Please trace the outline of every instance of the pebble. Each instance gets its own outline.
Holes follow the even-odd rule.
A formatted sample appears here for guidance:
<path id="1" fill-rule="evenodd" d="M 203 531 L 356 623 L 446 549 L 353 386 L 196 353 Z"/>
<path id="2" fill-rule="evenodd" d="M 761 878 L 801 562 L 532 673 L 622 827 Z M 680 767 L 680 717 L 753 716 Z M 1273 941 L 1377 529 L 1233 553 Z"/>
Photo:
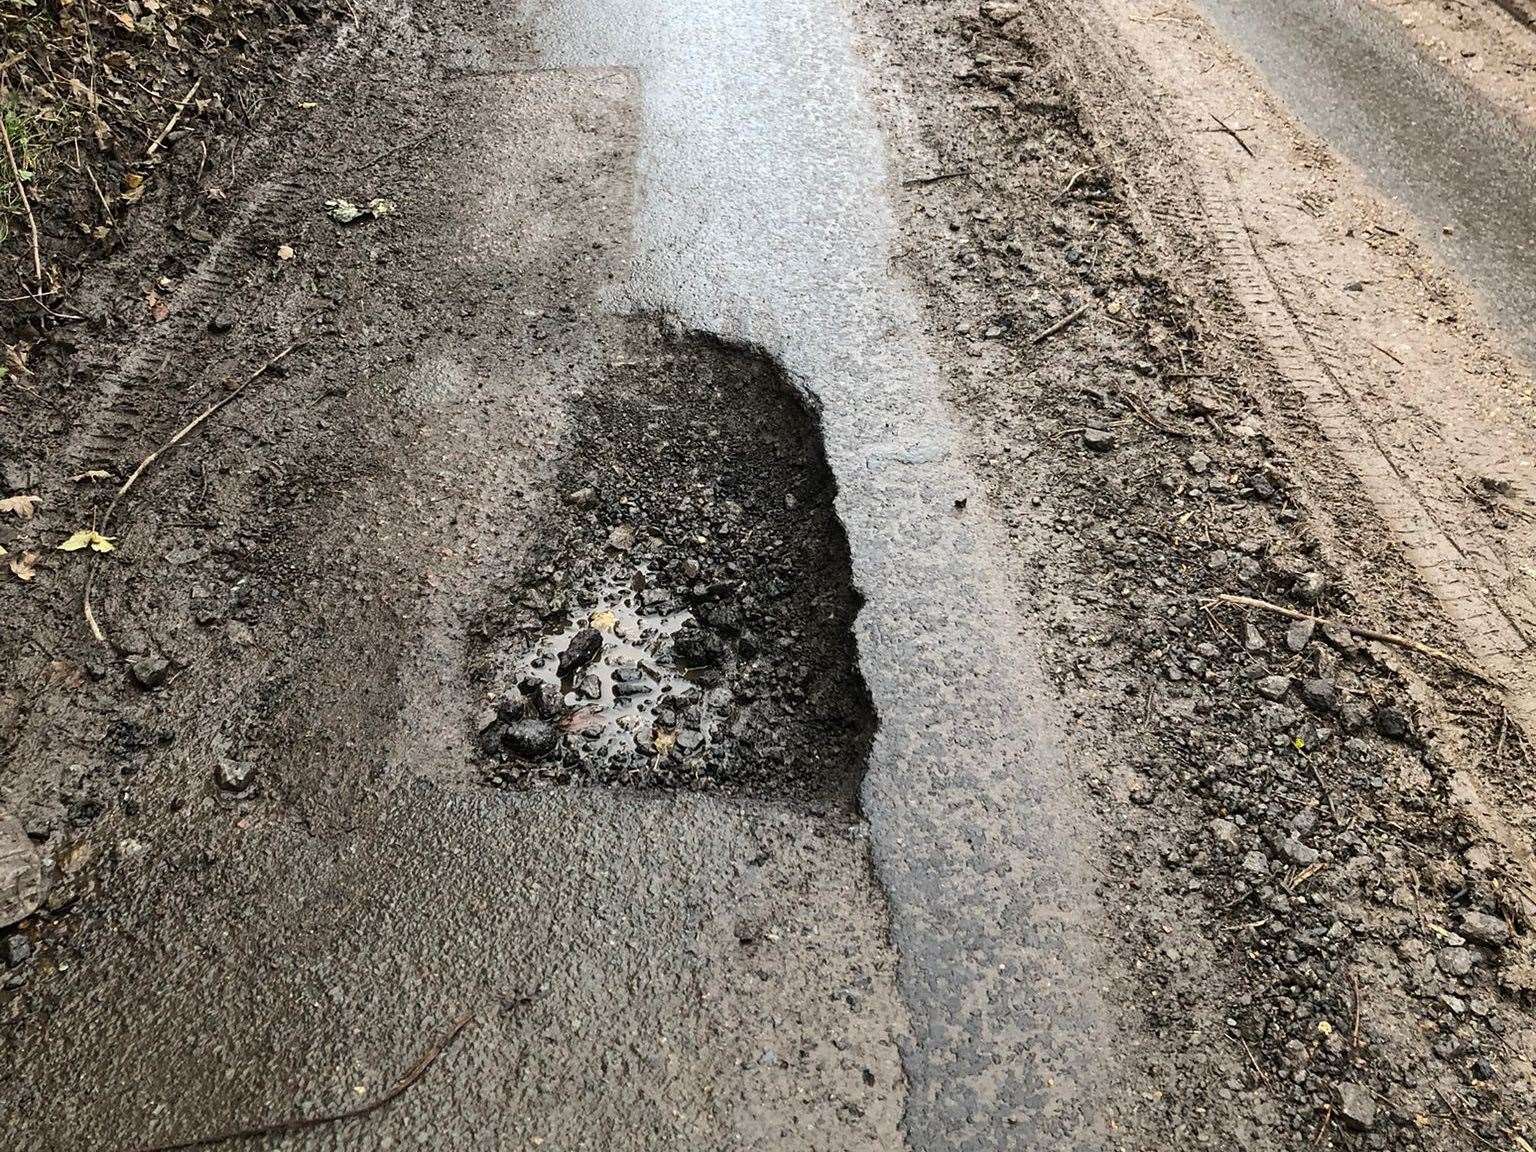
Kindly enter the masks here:
<path id="1" fill-rule="evenodd" d="M 1100 452 L 1108 452 L 1116 446 L 1117 439 L 1114 433 L 1106 430 L 1094 428 L 1085 428 L 1082 433 L 1082 444 L 1091 451 Z"/>
<path id="2" fill-rule="evenodd" d="M 1300 867 L 1306 867 L 1316 862 L 1320 856 L 1320 852 L 1294 837 L 1287 836 L 1282 839 L 1280 843 L 1281 850 L 1292 863 Z"/>
<path id="3" fill-rule="evenodd" d="M 1347 1126 L 1357 1131 L 1369 1131 L 1375 1126 L 1377 1105 L 1375 1098 L 1368 1088 L 1355 1082 L 1343 1081 L 1336 1085 L 1335 1090 L 1338 1113 Z"/>
<path id="4" fill-rule="evenodd" d="M 1292 589 L 1293 594 L 1297 600 L 1309 605 L 1315 604 L 1322 598 L 1327 586 L 1326 578 L 1322 574 L 1315 572 L 1305 572 L 1298 577 Z"/>
<path id="5" fill-rule="evenodd" d="M 554 726 L 546 721 L 535 719 L 524 719 L 508 725 L 501 738 L 503 746 L 515 755 L 530 760 L 542 759 L 554 753 L 558 743 L 558 732 Z"/>
<path id="6" fill-rule="evenodd" d="M 20 965 L 30 958 L 33 952 L 32 946 L 29 940 L 18 931 L 5 938 L 4 945 L 4 957 L 6 965 L 13 968 Z"/>
<path id="7" fill-rule="evenodd" d="M 1300 693 L 1303 700 L 1309 707 L 1318 712 L 1330 712 L 1337 706 L 1337 689 L 1333 682 L 1322 678 L 1306 678 L 1301 682 Z"/>
<path id="8" fill-rule="evenodd" d="M 1441 970 L 1452 976 L 1461 977 L 1469 975 L 1474 965 L 1474 957 L 1469 949 L 1462 947 L 1447 947 L 1441 949 L 1437 955 L 1437 962 Z"/>
<path id="9" fill-rule="evenodd" d="M 596 658 L 603 648 L 603 636 L 596 628 L 584 627 L 574 634 L 559 657 L 557 672 L 562 680 L 569 678 Z"/>
<path id="10" fill-rule="evenodd" d="M 1309 617 L 1293 622 L 1287 631 L 1285 641 L 1287 648 L 1294 653 L 1300 653 L 1312 639 L 1316 626 L 1316 620 Z"/>
<path id="11" fill-rule="evenodd" d="M 1260 695 L 1272 701 L 1278 701 L 1285 697 L 1291 686 L 1291 678 L 1283 675 L 1271 675 L 1262 678 L 1256 683 L 1256 688 Z"/>
<path id="12" fill-rule="evenodd" d="M 1374 712 L 1373 718 L 1376 729 L 1382 735 L 1395 740 L 1407 739 L 1410 729 L 1408 719 L 1401 709 L 1391 705 L 1378 705 Z"/>
<path id="13" fill-rule="evenodd" d="M 1464 914 L 1460 923 L 1461 934 L 1472 941 L 1494 947 L 1502 947 L 1508 943 L 1510 938 L 1509 928 L 1503 919 L 1480 911 L 1472 911 Z"/>
<path id="14" fill-rule="evenodd" d="M 227 792 L 234 793 L 244 792 L 254 783 L 256 772 L 255 766 L 247 762 L 231 760 L 221 760 L 215 770 L 215 781 L 219 788 Z"/>
<path id="15" fill-rule="evenodd" d="M 139 686 L 147 690 L 162 686 L 168 678 L 169 662 L 160 657 L 151 655 L 139 655 L 128 658 L 128 668 L 131 676 Z"/>

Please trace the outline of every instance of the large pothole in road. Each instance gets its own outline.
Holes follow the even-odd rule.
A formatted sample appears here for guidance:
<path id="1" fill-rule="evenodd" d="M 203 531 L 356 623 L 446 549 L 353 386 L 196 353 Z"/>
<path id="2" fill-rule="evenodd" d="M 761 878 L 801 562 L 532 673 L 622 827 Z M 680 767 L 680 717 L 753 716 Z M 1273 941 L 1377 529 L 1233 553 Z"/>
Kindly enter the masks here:
<path id="1" fill-rule="evenodd" d="M 478 743 L 489 777 L 509 786 L 592 784 L 830 799 L 853 805 L 874 724 L 857 664 L 851 627 L 857 608 L 845 536 L 832 507 L 834 488 L 815 421 L 777 367 L 759 356 L 698 337 L 670 337 L 658 332 L 631 343 L 628 359 L 575 397 L 560 472 L 560 505 L 551 512 L 533 561 L 487 624 L 485 675 L 493 710 L 482 717 Z"/>

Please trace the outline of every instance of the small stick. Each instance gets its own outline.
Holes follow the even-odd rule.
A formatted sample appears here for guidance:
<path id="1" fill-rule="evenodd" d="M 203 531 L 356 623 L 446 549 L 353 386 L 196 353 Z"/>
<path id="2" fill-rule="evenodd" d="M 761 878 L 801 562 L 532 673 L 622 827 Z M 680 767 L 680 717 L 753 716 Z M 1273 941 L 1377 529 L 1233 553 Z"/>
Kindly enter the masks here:
<path id="1" fill-rule="evenodd" d="M 448 1031 L 434 1041 L 386 1092 L 364 1104 L 316 1117 L 283 1119 L 183 1141 L 148 1145 L 136 1152 L 177 1152 L 237 1140 L 253 1139 L 290 1133 L 365 1116 L 392 1102 L 419 1081 L 431 1065 L 457 1038 L 474 1017 L 474 1012 L 466 1012 L 455 1020 Z"/>
<path id="2" fill-rule="evenodd" d="M 167 135 L 172 131 L 179 120 L 185 108 L 192 100 L 202 83 L 200 77 L 188 92 L 185 98 L 177 105 L 176 110 L 160 133 L 150 145 L 146 153 L 146 157 L 153 156 Z"/>
<path id="3" fill-rule="evenodd" d="M 1033 337 L 1030 343 L 1038 345 L 1064 329 L 1081 317 L 1089 310 L 1090 304 L 1085 303 L 1062 319 L 1051 325 Z"/>
<path id="4" fill-rule="evenodd" d="M 1055 202 L 1059 203 L 1069 195 L 1076 186 L 1079 179 L 1095 170 L 1093 166 L 1088 166 L 1080 169 L 1073 173 L 1065 187 L 1055 198 Z"/>
<path id="5" fill-rule="evenodd" d="M 907 188 L 940 182 L 972 174 L 971 170 L 967 168 L 927 176 L 910 178 L 902 181 L 902 187 Z"/>
<path id="6" fill-rule="evenodd" d="M 1351 972 L 1350 977 L 1352 997 L 1352 1024 L 1349 1051 L 1352 1056 L 1358 1050 L 1361 1021 L 1362 999 L 1359 981 L 1355 973 Z"/>
<path id="7" fill-rule="evenodd" d="M 8 128 L 0 120 L 0 136 L 4 137 L 5 149 L 16 188 L 30 227 L 32 253 L 37 281 L 37 292 L 42 293 L 46 289 L 41 258 L 38 226 L 22 180 L 10 137 Z"/>
<path id="8" fill-rule="evenodd" d="M 1295 620 L 1312 620 L 1321 625 L 1336 624 L 1359 637 L 1401 647 L 1439 661 L 1470 677 L 1495 688 L 1503 688 L 1502 683 L 1485 672 L 1465 663 L 1449 653 L 1396 634 L 1364 627 L 1342 620 L 1328 620 L 1256 598 L 1227 594 L 1220 594 L 1214 598 L 1219 602 L 1271 612 Z"/>
<path id="9" fill-rule="evenodd" d="M 1189 433 L 1167 426 L 1156 418 L 1142 403 L 1135 395 L 1126 392 L 1126 398 L 1131 408 L 1145 423 L 1164 434 L 1178 438 L 1187 438 Z"/>
<path id="10" fill-rule="evenodd" d="M 1238 133 L 1213 113 L 1207 112 L 1222 131 L 1233 138 L 1251 158 L 1255 157 L 1254 152 Z"/>
<path id="11" fill-rule="evenodd" d="M 1332 1110 L 1332 1105 L 1330 1102 L 1326 1107 L 1322 1120 L 1317 1131 L 1312 1140 L 1312 1147 L 1318 1146 L 1321 1142 L 1328 1129 L 1331 1118 Z"/>
<path id="12" fill-rule="evenodd" d="M 259 367 L 225 396 L 205 410 L 177 432 L 166 442 L 143 459 L 118 490 L 109 504 L 97 531 L 106 536 L 113 513 L 121 501 L 143 473 L 162 455 L 182 441 L 201 424 L 231 402 L 252 383 L 279 363 L 300 346 L 303 342 L 296 342 Z M 93 558 L 86 580 L 83 596 L 83 614 L 96 639 L 104 644 L 108 640 L 94 614 L 91 601 L 96 566 Z"/>
<path id="13" fill-rule="evenodd" d="M 1373 348 L 1400 366 L 1405 366 L 1403 361 L 1389 350 L 1373 341 L 1368 341 Z"/>

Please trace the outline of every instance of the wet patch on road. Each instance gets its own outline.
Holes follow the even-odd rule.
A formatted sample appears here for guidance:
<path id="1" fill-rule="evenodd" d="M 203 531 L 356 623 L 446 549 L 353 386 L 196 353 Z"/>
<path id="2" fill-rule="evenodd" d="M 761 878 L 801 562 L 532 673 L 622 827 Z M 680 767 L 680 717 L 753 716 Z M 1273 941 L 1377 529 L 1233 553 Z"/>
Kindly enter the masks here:
<path id="1" fill-rule="evenodd" d="M 487 691 L 476 734 L 489 777 L 513 788 L 582 784 L 711 791 L 836 802 L 852 809 L 875 722 L 857 666 L 852 624 L 858 609 L 846 539 L 833 508 L 834 489 L 814 416 L 771 360 L 711 339 L 661 331 L 650 321 L 636 321 L 635 354 L 575 390 L 560 470 L 561 506 L 549 510 L 547 538 L 479 630 L 486 641 L 477 671 Z"/>

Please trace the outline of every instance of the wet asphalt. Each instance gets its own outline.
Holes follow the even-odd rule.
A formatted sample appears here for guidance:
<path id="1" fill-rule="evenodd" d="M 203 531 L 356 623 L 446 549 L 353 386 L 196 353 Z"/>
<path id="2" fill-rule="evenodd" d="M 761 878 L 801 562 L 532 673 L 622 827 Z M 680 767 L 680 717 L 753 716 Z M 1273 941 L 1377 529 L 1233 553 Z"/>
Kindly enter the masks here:
<path id="1" fill-rule="evenodd" d="M 1446 66 L 1421 56 L 1396 22 L 1374 5 L 1358 0 L 1269 0 L 1260 4 L 1228 0 L 1196 0 L 1197 5 L 1233 45 L 1252 59 L 1285 103 L 1305 124 L 1360 168 L 1370 182 L 1406 207 L 1417 221 L 1420 238 L 1462 275 L 1529 362 L 1536 362 L 1536 168 L 1536 140 L 1529 129 L 1492 105 Z"/>
<path id="2" fill-rule="evenodd" d="M 1058 739 L 1067 728 L 1004 572 L 1005 542 L 983 509 L 956 505 L 977 491 L 941 397 L 945 373 L 923 344 L 916 304 L 888 271 L 893 249 L 886 156 L 867 100 L 847 18 L 837 6 L 802 0 L 766 6 L 747 0 L 567 0 L 528 7 L 545 62 L 557 67 L 623 66 L 638 75 L 640 101 L 635 247 L 631 275 L 613 297 L 615 308 L 674 313 L 687 325 L 760 348 L 779 362 L 817 408 L 864 606 L 856 625 L 861 665 L 880 719 L 862 796 L 876 870 L 888 899 L 901 995 L 914 1032 L 904 1051 L 907 1137 L 918 1148 L 1084 1147 L 1104 1137 L 1115 1048 L 1112 1022 L 1100 996 L 1093 842 Z"/>

